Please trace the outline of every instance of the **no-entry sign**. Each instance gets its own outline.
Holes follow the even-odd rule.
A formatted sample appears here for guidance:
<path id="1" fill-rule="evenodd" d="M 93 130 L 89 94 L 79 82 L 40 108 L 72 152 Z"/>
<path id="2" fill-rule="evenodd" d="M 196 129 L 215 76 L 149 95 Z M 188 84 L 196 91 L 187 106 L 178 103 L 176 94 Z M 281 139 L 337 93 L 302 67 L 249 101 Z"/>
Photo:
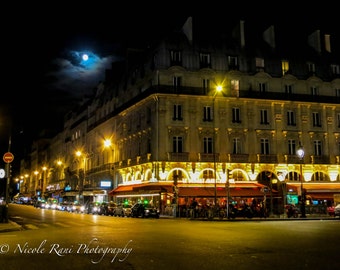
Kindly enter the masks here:
<path id="1" fill-rule="evenodd" d="M 5 163 L 11 163 L 14 159 L 14 155 L 10 152 L 6 152 L 3 156 L 3 159 Z"/>

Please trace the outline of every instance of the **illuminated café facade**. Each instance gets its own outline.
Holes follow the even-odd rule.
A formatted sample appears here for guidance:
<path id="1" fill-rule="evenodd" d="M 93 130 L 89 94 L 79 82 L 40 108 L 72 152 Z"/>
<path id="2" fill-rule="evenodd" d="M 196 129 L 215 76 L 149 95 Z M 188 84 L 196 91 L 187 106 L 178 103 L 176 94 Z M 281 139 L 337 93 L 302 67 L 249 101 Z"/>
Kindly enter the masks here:
<path id="1" fill-rule="evenodd" d="M 146 200 L 156 205 L 162 212 L 168 206 L 176 204 L 184 208 L 195 198 L 202 204 L 225 204 L 227 196 L 237 203 L 268 200 L 273 213 L 281 214 L 286 203 L 298 203 L 302 187 L 305 191 L 307 202 L 307 214 L 314 205 L 331 205 L 335 194 L 340 194 L 340 72 L 339 53 L 332 46 L 332 36 L 318 30 L 301 36 L 306 44 L 290 42 L 283 46 L 276 44 L 276 34 L 274 26 L 264 29 L 251 30 L 245 21 L 235 22 L 237 32 L 230 28 L 230 36 L 212 36 L 201 31 L 196 36 L 191 27 L 192 18 L 188 18 L 181 32 L 170 33 L 155 46 L 140 54 L 135 50 L 128 52 L 128 63 L 114 63 L 107 72 L 105 81 L 97 86 L 96 96 L 66 119 L 64 130 L 51 142 L 50 159 L 63 159 L 62 177 L 55 176 L 56 170 L 52 170 L 47 182 L 57 192 L 56 183 L 63 193 L 72 192 L 86 195 L 93 200 L 99 200 L 96 193 L 102 193 L 100 200 L 134 203 L 139 200 Z M 86 155 L 81 159 L 76 159 L 74 153 L 80 147 Z M 300 159 L 296 153 L 299 147 L 304 148 L 304 158 Z M 252 40 L 247 31 L 258 34 L 259 39 Z M 103 143 L 106 138 L 113 143 L 106 149 Z M 104 188 L 100 185 L 103 180 L 111 182 Z M 64 191 L 68 184 L 71 191 Z M 279 40 L 289 39 L 288 35 Z"/>
<path id="2" fill-rule="evenodd" d="M 306 57 L 298 60 L 294 59 L 295 52 L 290 55 L 276 50 L 275 42 L 264 35 L 262 50 L 247 50 L 247 29 L 243 21 L 239 22 L 238 44 L 233 40 L 214 40 L 209 37 L 200 44 L 187 21 L 183 28 L 183 33 L 177 33 L 162 42 L 145 63 L 132 71 L 128 88 L 118 91 L 117 102 L 121 108 L 132 99 L 134 103 L 115 116 L 115 139 L 120 179 L 117 187 L 109 193 L 117 200 L 132 200 L 140 198 L 159 202 L 161 208 L 174 202 L 187 206 L 193 198 L 209 204 L 224 204 L 228 193 L 233 200 L 250 202 L 254 200 L 272 199 L 277 213 L 295 195 L 301 195 L 301 171 L 307 204 L 333 203 L 333 194 L 340 193 L 340 103 L 340 79 L 339 58 L 331 58 L 331 41 L 328 35 L 322 35 L 319 31 L 313 32 L 312 36 L 319 35 L 323 45 L 308 43 L 306 34 Z M 296 151 L 302 145 L 305 155 L 302 160 L 297 156 Z M 275 35 L 274 25 L 263 32 Z M 322 66 L 317 65 L 323 57 L 329 61 Z M 178 201 L 173 199 L 177 192 Z"/>

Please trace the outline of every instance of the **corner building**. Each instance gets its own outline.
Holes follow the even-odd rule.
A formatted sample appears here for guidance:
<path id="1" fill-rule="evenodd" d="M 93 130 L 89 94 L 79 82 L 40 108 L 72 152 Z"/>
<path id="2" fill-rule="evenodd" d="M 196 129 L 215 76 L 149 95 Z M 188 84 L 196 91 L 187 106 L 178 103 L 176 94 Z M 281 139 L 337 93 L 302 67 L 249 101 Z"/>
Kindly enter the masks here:
<path id="1" fill-rule="evenodd" d="M 102 194 L 101 200 L 111 200 L 131 203 L 145 200 L 158 207 L 163 215 L 185 216 L 194 198 L 201 208 L 213 205 L 224 207 L 229 202 L 241 207 L 245 204 L 263 206 L 268 214 L 279 215 L 284 214 L 286 204 L 300 204 L 302 199 L 306 202 L 306 214 L 326 213 L 326 208 L 334 203 L 334 194 L 340 194 L 340 65 L 338 47 L 333 47 L 332 36 L 319 30 L 299 35 L 299 40 L 291 38 L 290 33 L 277 32 L 274 24 L 266 29 L 254 29 L 244 21 L 234 22 L 221 31 L 196 29 L 194 18 L 189 17 L 180 31 L 170 33 L 144 50 L 128 50 L 124 63 L 113 63 L 112 69 L 107 71 L 105 82 L 98 85 L 95 96 L 78 111 L 69 116 L 64 129 L 57 137 L 66 142 L 59 154 L 64 157 L 64 179 L 47 179 L 51 186 L 58 180 L 62 189 L 68 185 L 75 196 L 79 195 L 88 200 L 98 200 L 98 194 Z M 75 162 L 74 151 L 80 146 L 87 155 Z M 110 138 L 112 143 L 108 149 L 103 149 L 104 138 Z M 304 157 L 297 157 L 298 148 L 304 148 Z M 100 184 L 105 178 L 109 183 L 108 188 L 102 188 Z M 63 191 L 63 196 L 71 195 Z"/>

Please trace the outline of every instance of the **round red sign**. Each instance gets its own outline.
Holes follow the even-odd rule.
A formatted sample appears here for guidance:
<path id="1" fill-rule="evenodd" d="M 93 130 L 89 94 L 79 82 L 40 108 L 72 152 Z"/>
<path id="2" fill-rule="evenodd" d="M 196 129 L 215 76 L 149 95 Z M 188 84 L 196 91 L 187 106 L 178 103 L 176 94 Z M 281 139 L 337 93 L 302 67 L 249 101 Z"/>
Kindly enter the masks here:
<path id="1" fill-rule="evenodd" d="M 5 163 L 11 163 L 14 159 L 14 155 L 10 152 L 8 152 L 4 154 L 3 159 Z"/>

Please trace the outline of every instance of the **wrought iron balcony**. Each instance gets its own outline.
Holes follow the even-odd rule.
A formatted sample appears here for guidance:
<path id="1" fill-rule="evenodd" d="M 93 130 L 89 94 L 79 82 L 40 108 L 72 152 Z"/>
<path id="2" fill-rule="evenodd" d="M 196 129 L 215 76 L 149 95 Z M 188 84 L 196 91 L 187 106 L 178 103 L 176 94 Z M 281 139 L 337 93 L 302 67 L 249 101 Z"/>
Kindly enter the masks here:
<path id="1" fill-rule="evenodd" d="M 189 153 L 187 152 L 183 152 L 179 153 L 175 152 L 168 152 L 168 161 L 184 162 L 188 162 L 189 160 Z"/>
<path id="2" fill-rule="evenodd" d="M 228 154 L 228 162 L 235 163 L 244 163 L 249 162 L 249 154 Z"/>
<path id="3" fill-rule="evenodd" d="M 278 163 L 278 158 L 276 154 L 270 154 L 266 155 L 262 154 L 258 154 L 257 157 L 257 162 L 260 163 Z"/>
<path id="4" fill-rule="evenodd" d="M 204 162 L 219 162 L 220 158 L 220 154 L 218 153 L 212 154 L 214 153 L 199 153 L 199 161 Z"/>

